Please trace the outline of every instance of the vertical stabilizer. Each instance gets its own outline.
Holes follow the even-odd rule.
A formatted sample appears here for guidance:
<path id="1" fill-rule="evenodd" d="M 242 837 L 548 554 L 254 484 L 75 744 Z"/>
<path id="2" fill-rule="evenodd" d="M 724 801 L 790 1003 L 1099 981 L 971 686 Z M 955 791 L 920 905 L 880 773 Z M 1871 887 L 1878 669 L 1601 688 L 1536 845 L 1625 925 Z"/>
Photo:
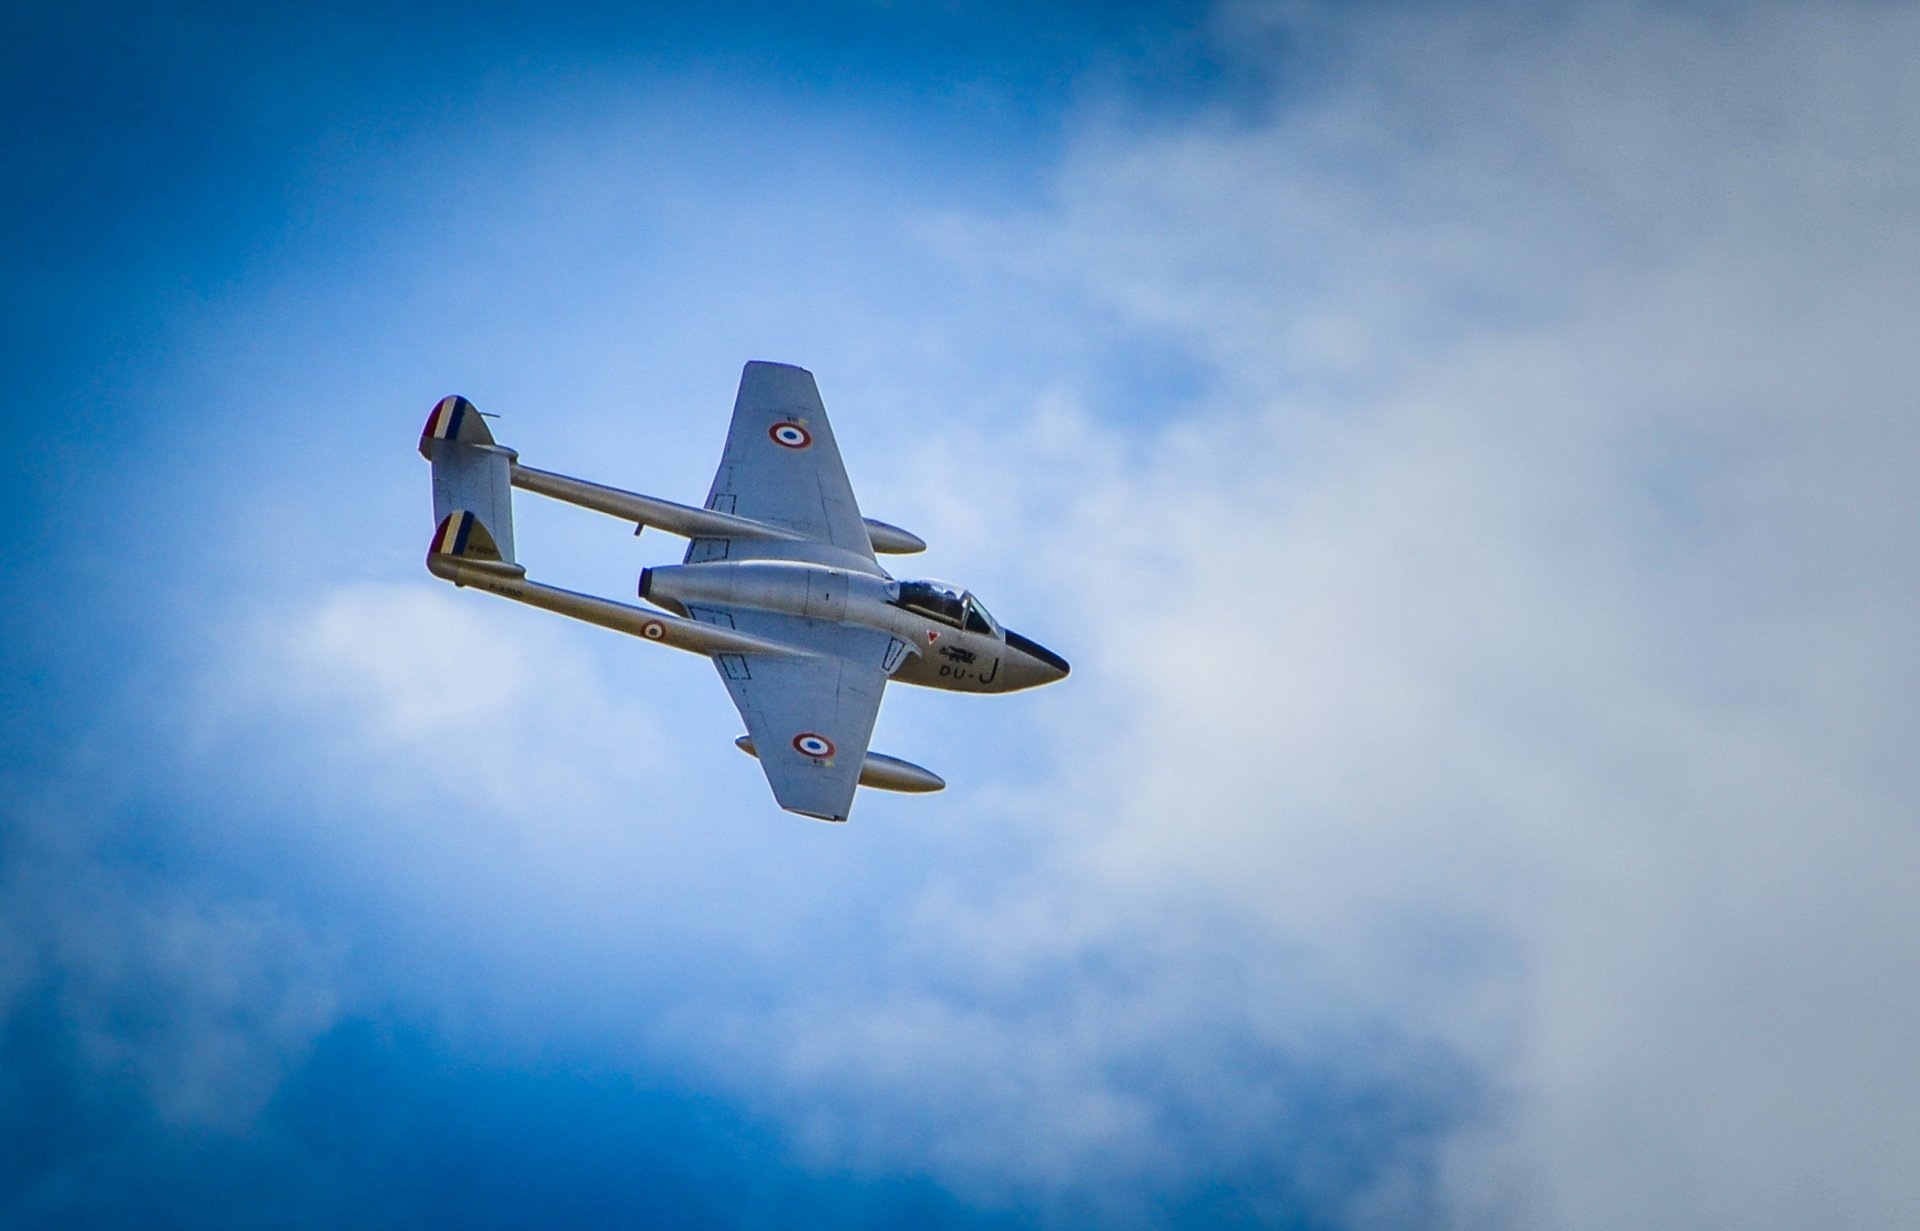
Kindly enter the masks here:
<path id="1" fill-rule="evenodd" d="M 451 514 L 471 511 L 491 530 L 501 561 L 514 563 L 510 470 L 516 453 L 495 443 L 483 417 L 466 398 L 455 395 L 444 398 L 432 409 L 420 436 L 419 450 L 432 464 L 432 490 L 435 522 L 442 525 Z"/>

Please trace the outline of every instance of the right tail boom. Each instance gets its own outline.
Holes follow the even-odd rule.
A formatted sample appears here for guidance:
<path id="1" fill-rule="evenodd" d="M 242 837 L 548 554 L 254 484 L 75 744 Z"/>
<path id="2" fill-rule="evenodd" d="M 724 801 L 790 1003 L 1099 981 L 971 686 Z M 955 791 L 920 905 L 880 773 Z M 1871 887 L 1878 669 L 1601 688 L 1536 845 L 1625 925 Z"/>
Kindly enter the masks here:
<path id="1" fill-rule="evenodd" d="M 419 441 L 419 450 L 433 465 L 434 517 L 438 521 L 457 511 L 474 511 L 494 530 L 505 560 L 514 560 L 511 491 L 518 488 L 634 523 L 639 528 L 651 526 L 684 538 L 793 540 L 805 537 L 794 530 L 719 511 L 694 507 L 519 464 L 518 453 L 495 442 L 482 414 L 464 396 L 444 397 L 430 412 Z M 875 552 L 901 554 L 925 550 L 925 542 L 904 529 L 869 518 L 864 520 Z"/>

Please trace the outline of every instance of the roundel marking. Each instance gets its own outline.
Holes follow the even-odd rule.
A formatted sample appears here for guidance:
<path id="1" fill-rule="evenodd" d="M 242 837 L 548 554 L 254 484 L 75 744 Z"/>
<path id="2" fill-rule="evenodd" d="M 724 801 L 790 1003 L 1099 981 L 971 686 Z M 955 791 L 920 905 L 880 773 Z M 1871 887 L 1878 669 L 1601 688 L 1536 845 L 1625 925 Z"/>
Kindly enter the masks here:
<path id="1" fill-rule="evenodd" d="M 812 732 L 804 732 L 795 736 L 792 741 L 792 746 L 803 755 L 815 759 L 825 759 L 833 756 L 835 747 L 831 740 L 822 735 Z"/>
<path id="2" fill-rule="evenodd" d="M 768 433 L 772 440 L 783 447 L 797 450 L 809 447 L 812 442 L 811 434 L 798 423 L 791 421 L 783 421 L 773 425 Z"/>
<path id="3" fill-rule="evenodd" d="M 665 630 L 664 626 L 658 621 L 650 621 L 643 626 L 642 631 L 645 638 L 655 640 L 659 640 L 664 636 Z"/>

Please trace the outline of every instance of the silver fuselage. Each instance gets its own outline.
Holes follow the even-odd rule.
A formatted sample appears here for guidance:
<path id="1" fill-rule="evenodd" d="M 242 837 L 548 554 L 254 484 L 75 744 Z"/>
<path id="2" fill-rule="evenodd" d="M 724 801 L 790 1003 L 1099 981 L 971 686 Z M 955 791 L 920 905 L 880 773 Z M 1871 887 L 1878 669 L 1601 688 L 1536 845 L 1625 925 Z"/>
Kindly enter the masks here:
<path id="1" fill-rule="evenodd" d="M 883 576 L 806 562 L 757 560 L 703 562 L 646 569 L 641 575 L 639 596 L 671 611 L 699 620 L 706 605 L 764 610 L 822 622 L 853 625 L 887 632 L 908 646 L 908 655 L 891 676 L 895 681 L 951 691 L 979 693 L 1010 692 L 1055 681 L 1069 673 L 1065 661 L 1025 637 L 996 628 L 966 627 L 900 603 L 898 584 Z"/>

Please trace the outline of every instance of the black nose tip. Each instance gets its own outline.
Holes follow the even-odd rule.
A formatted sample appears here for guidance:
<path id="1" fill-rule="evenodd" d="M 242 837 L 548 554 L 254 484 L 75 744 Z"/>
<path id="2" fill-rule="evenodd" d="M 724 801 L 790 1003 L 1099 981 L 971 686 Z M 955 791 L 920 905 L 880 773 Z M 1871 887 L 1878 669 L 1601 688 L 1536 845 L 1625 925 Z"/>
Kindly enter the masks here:
<path id="1" fill-rule="evenodd" d="M 1007 642 L 1011 647 L 1022 651 L 1047 664 L 1059 672 L 1063 677 L 1069 674 L 1071 669 L 1069 663 L 1062 657 L 1036 642 L 1016 632 L 1008 630 L 1006 634 Z"/>

